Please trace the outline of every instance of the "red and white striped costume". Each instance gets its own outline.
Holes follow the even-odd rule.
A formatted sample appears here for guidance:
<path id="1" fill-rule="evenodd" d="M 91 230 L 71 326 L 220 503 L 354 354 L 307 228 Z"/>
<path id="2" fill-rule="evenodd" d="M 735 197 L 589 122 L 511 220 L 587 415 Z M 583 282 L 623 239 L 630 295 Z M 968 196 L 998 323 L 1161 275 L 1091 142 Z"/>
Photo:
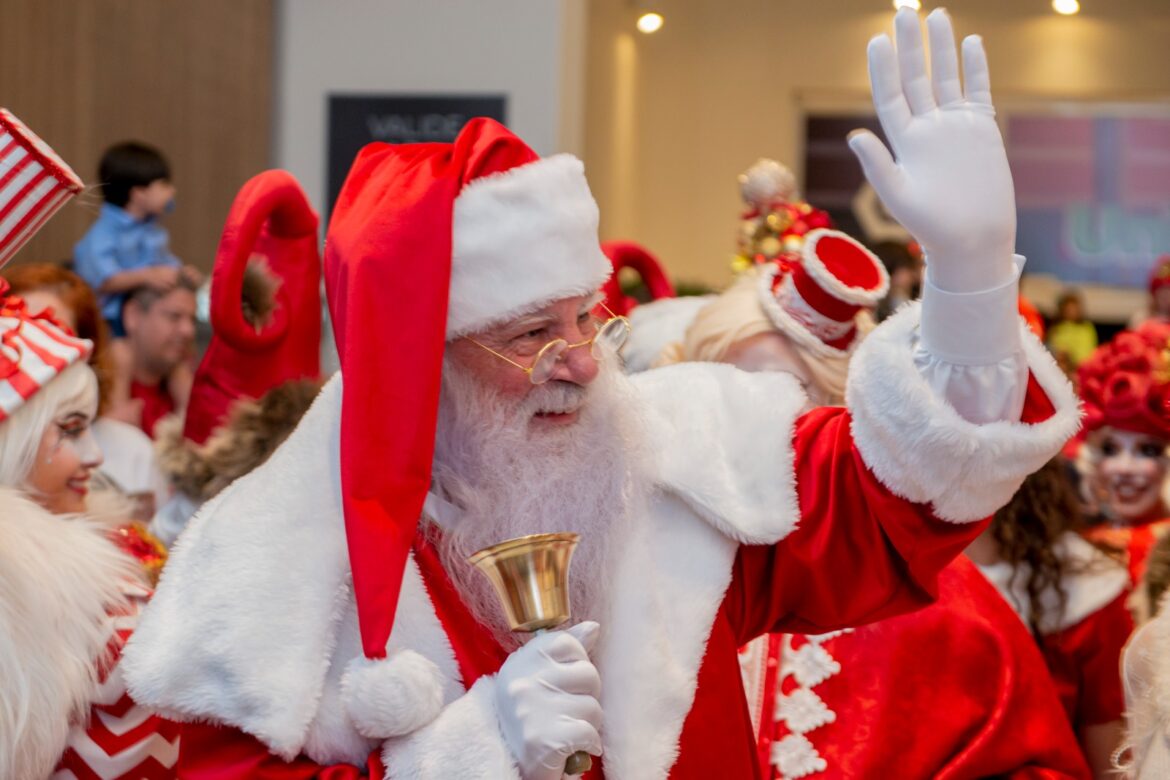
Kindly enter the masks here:
<path id="1" fill-rule="evenodd" d="M 126 608 L 111 616 L 110 662 L 100 670 L 100 683 L 93 698 L 88 723 L 74 723 L 70 731 L 67 747 L 52 780 L 105 780 L 112 778 L 155 780 L 174 777 L 174 766 L 178 753 L 178 726 L 137 705 L 128 694 L 118 661 L 123 647 L 136 626 L 139 614 L 151 595 L 151 590 L 127 581 L 121 589 L 127 600 Z"/>
<path id="2" fill-rule="evenodd" d="M 7 110 L 0 108 L 0 266 L 6 263 L 52 216 L 67 201 L 82 189 L 82 182 L 64 161 Z"/>

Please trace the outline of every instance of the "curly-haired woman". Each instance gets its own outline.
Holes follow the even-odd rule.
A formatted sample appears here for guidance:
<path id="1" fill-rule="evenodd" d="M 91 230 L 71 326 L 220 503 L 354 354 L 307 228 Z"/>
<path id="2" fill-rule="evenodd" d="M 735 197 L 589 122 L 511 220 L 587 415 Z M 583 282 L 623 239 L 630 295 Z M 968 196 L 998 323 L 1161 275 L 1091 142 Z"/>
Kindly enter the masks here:
<path id="1" fill-rule="evenodd" d="M 1109 777 L 1110 758 L 1121 739 L 1124 702 L 1119 667 L 1123 647 L 1134 627 L 1126 605 L 1129 581 L 1125 568 L 1078 535 L 1079 504 L 1066 464 L 1054 459 L 1027 479 L 1009 504 L 997 512 L 991 526 L 969 547 L 967 553 L 1029 627 L 1042 652 L 1072 726 L 1096 777 Z"/>

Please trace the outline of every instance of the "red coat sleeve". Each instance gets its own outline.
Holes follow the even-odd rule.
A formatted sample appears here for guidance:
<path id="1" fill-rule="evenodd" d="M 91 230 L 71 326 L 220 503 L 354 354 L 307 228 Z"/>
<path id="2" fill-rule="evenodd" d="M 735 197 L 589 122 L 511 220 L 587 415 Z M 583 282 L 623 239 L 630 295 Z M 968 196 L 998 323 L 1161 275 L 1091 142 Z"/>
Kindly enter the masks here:
<path id="1" fill-rule="evenodd" d="M 288 762 L 270 753 L 264 745 L 252 736 L 234 729 L 203 723 L 183 724 L 176 778 L 184 780 L 384 780 L 384 774 L 378 752 L 371 753 L 365 767 L 361 768 L 346 764 L 322 766 L 303 756 Z"/>
<path id="2" fill-rule="evenodd" d="M 796 422 L 793 445 L 800 516 L 798 528 L 783 540 L 772 546 L 742 546 L 737 555 L 726 603 L 728 614 L 741 644 L 763 633 L 775 631 L 816 634 L 859 625 L 917 609 L 933 601 L 937 593 L 937 574 L 985 528 L 987 520 L 969 523 L 949 523 L 934 517 L 929 508 L 897 497 L 871 473 L 850 435 L 850 415 L 843 407 L 813 409 Z M 1022 422 L 1035 423 L 1053 416 L 1054 408 L 1034 379 L 1030 381 Z"/>

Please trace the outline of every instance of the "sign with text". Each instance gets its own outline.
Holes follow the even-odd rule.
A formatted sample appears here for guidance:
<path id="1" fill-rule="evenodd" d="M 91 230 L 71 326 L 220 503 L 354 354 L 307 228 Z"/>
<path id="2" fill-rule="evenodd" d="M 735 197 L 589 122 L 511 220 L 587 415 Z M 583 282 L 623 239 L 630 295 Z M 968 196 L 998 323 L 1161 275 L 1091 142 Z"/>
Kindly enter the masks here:
<path id="1" fill-rule="evenodd" d="M 371 142 L 402 143 L 437 142 L 452 142 L 467 122 L 474 117 L 486 116 L 506 124 L 506 97 L 502 95 L 447 95 L 417 96 L 364 94 L 360 95 L 333 95 L 329 96 L 328 175 L 328 207 L 331 211 L 353 160 L 362 147 Z"/>

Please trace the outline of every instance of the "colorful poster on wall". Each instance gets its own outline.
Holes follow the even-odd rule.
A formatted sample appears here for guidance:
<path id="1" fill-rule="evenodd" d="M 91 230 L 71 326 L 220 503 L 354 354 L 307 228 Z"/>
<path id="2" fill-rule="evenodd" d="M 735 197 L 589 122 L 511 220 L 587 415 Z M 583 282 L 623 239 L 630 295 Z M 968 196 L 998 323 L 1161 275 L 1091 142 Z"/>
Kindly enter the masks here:
<path id="1" fill-rule="evenodd" d="M 1007 116 L 1005 131 L 1015 184 L 1019 222 L 1017 247 L 1028 259 L 1028 272 L 1050 274 L 1067 283 L 1144 287 L 1156 257 L 1170 252 L 1170 114 L 1164 117 L 1112 115 L 1107 108 L 1088 114 L 1061 116 L 1016 112 Z"/>
<path id="2" fill-rule="evenodd" d="M 1075 113 L 1059 114 L 1047 109 L 1000 109 L 1016 191 L 1018 218 L 1017 249 L 1027 258 L 1027 273 L 1047 274 L 1066 284 L 1143 288 L 1156 257 L 1170 253 L 1170 110 L 1154 116 L 1149 108 L 1106 106 L 1078 106 Z M 882 136 L 876 117 L 864 114 L 813 114 L 806 118 L 805 195 L 811 204 L 829 211 L 838 226 L 868 241 L 897 239 L 899 227 L 885 214 L 845 141 L 853 128 L 867 128 Z"/>
<path id="3" fill-rule="evenodd" d="M 506 124 L 506 97 L 502 95 L 415 95 L 335 94 L 329 96 L 328 175 L 328 206 L 331 210 L 354 158 L 360 149 L 370 142 L 403 143 L 436 142 L 452 142 L 467 121 L 475 117 L 486 116 Z"/>

